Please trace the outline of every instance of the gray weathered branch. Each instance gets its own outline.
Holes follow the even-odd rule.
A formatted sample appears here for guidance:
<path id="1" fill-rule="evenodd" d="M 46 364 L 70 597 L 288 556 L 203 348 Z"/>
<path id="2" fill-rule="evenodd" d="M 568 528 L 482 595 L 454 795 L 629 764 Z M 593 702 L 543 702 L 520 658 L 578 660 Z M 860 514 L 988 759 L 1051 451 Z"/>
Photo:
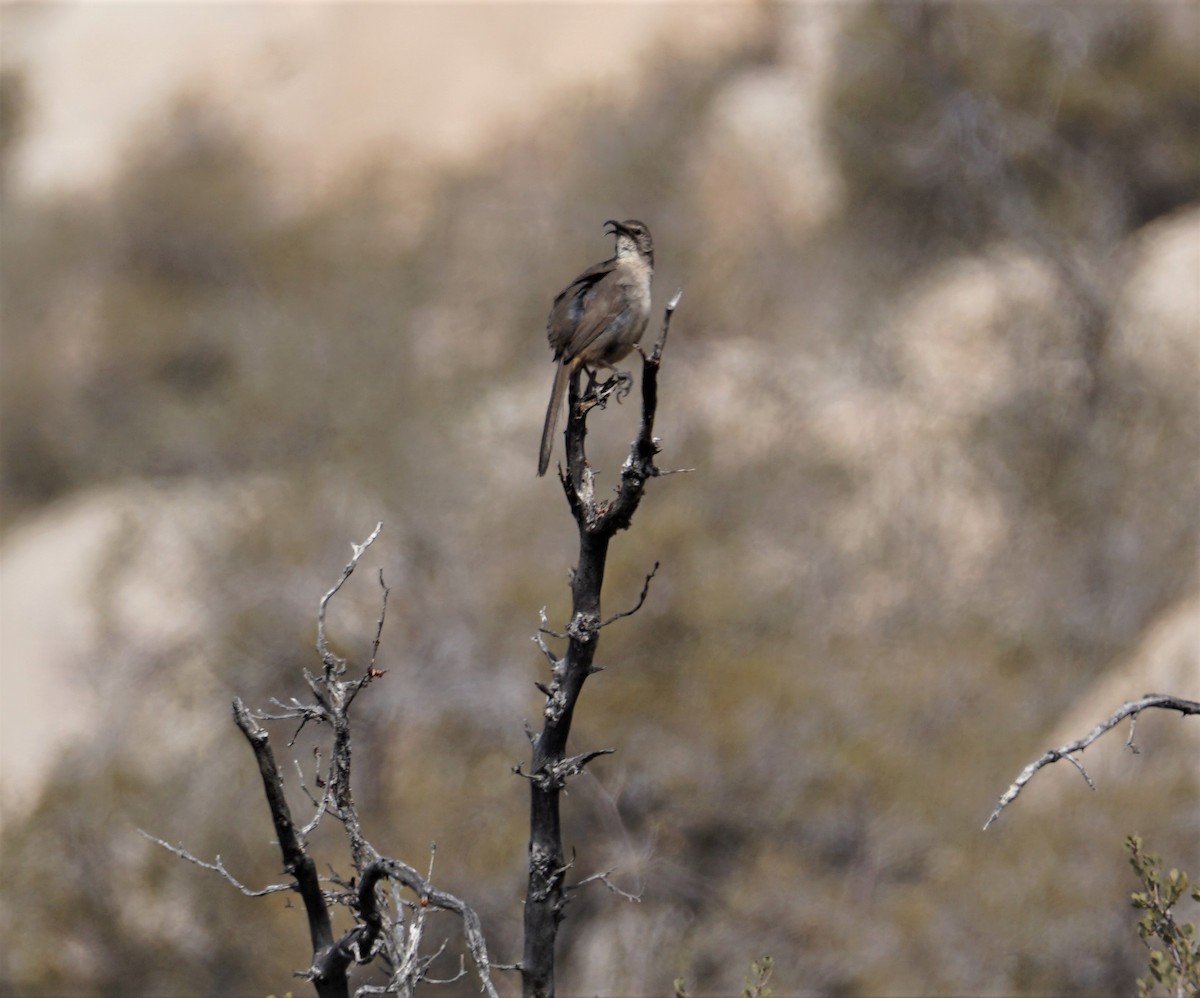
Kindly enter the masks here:
<path id="1" fill-rule="evenodd" d="M 1095 789 L 1094 785 L 1079 761 L 1074 757 L 1074 753 L 1080 753 L 1100 737 L 1127 717 L 1131 718 L 1131 726 L 1140 712 L 1150 709 L 1176 710 L 1185 716 L 1200 714 L 1200 703 L 1166 694 L 1148 694 L 1141 699 L 1124 703 L 1111 716 L 1100 723 L 1082 738 L 1048 751 L 1025 768 L 999 800 L 998 804 L 983 827 L 986 831 L 997 819 L 1005 808 L 1014 801 L 1024 787 L 1039 770 L 1052 763 L 1064 759 L 1073 764 L 1079 771 L 1091 789 Z M 1130 738 L 1127 744 L 1134 750 L 1131 730 Z"/>

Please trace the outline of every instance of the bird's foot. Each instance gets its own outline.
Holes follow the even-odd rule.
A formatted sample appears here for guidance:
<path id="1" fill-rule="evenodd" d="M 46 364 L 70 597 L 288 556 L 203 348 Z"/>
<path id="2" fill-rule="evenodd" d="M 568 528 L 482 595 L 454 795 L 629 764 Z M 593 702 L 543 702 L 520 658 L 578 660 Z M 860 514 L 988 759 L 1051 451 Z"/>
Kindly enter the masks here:
<path id="1" fill-rule="evenodd" d="M 619 403 L 630 394 L 634 381 L 633 375 L 627 371 L 614 371 L 613 375 L 599 387 L 606 396 L 614 393 Z"/>

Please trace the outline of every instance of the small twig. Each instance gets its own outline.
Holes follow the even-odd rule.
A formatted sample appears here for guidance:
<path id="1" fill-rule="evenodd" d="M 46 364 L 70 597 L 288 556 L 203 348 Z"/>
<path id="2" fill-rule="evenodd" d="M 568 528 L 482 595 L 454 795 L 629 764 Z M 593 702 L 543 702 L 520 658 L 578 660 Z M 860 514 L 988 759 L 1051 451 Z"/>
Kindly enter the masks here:
<path id="1" fill-rule="evenodd" d="M 664 311 L 664 318 L 659 338 L 656 342 L 650 358 L 655 364 L 660 362 L 674 312 L 678 306 L 683 294 L 683 289 L 679 288 L 668 302 Z"/>
<path id="2" fill-rule="evenodd" d="M 306 668 L 301 670 L 306 683 L 316 699 L 320 711 L 319 718 L 324 720 L 332 713 L 336 713 L 336 708 L 332 705 L 321 685 L 332 687 L 334 673 L 327 667 L 325 673 L 319 677 Z M 337 671 L 342 672 L 345 668 L 345 660 L 338 659 L 339 665 Z"/>
<path id="3" fill-rule="evenodd" d="M 314 813 L 309 822 L 300 829 L 299 834 L 301 842 L 306 842 L 318 826 L 321 819 L 327 811 L 332 799 L 332 787 L 326 781 L 323 795 L 320 801 L 316 801 L 306 787 L 302 788 L 314 806 Z M 318 783 L 320 778 L 318 773 Z M 297 761 L 297 769 L 299 765 Z"/>
<path id="4" fill-rule="evenodd" d="M 548 618 L 546 612 L 546 608 L 542 607 L 539 612 L 540 624 L 537 634 L 534 638 L 540 645 L 545 652 L 546 648 L 545 643 L 541 640 L 541 636 L 546 635 L 558 639 L 565 639 L 569 635 L 554 630 L 548 626 Z"/>
<path id="5" fill-rule="evenodd" d="M 308 788 L 302 768 L 299 759 L 293 759 L 293 764 L 297 774 L 298 780 L 297 784 L 302 793 L 306 796 L 311 804 L 316 806 L 320 803 Z M 318 765 L 317 780 L 319 784 L 323 785 L 323 781 L 319 774 L 319 763 Z M 316 751 L 314 748 L 314 755 Z"/>
<path id="6" fill-rule="evenodd" d="M 656 561 L 650 573 L 645 577 L 644 584 L 637 602 L 632 608 L 615 614 L 600 624 L 601 628 L 605 627 L 619 619 L 631 616 L 640 610 L 647 597 L 651 581 L 655 576 L 661 564 Z"/>
<path id="7" fill-rule="evenodd" d="M 319 603 L 317 650 L 328 674 L 339 672 L 345 667 L 345 661 L 329 651 L 325 633 L 327 608 L 330 601 L 340 590 L 353 573 L 361 556 L 378 537 L 384 525 L 380 521 L 362 544 L 352 544 L 352 557 L 343 570 L 340 578 L 329 591 L 324 594 Z"/>
<path id="8" fill-rule="evenodd" d="M 1157 708 L 1178 711 L 1184 716 L 1200 714 L 1200 703 L 1166 694 L 1148 694 L 1141 699 L 1125 703 L 1084 737 L 1055 749 L 1049 750 L 1024 769 L 1000 799 L 996 807 L 983 827 L 985 831 L 994 823 L 1004 809 L 1014 801 L 1024 787 L 1040 769 L 1060 759 L 1065 759 L 1075 765 L 1089 785 L 1094 790 L 1094 785 L 1081 765 L 1072 755 L 1081 752 L 1127 717 L 1134 718 L 1144 710 Z M 1128 744 L 1132 747 L 1132 730 Z"/>
<path id="9" fill-rule="evenodd" d="M 446 984 L 453 983 L 467 976 L 464 957 L 460 953 L 460 967 L 459 971 L 454 977 L 446 979 L 435 978 L 426 976 L 423 979 L 430 984 Z M 434 956 L 440 955 L 445 948 L 445 943 L 442 945 Z"/>
<path id="10" fill-rule="evenodd" d="M 215 857 L 215 863 L 209 863 L 195 856 L 181 846 L 173 846 L 165 841 L 154 836 L 139 828 L 139 833 L 148 840 L 155 843 L 180 858 L 200 867 L 217 873 L 242 893 L 250 897 L 260 897 L 282 892 L 292 892 L 296 890 L 296 884 L 275 884 L 256 890 L 245 886 L 226 869 L 219 855 Z"/>
<path id="11" fill-rule="evenodd" d="M 388 598 L 391 590 L 385 583 L 382 567 L 379 571 L 379 582 L 382 593 L 381 609 L 372 646 L 370 661 L 370 670 L 374 671 L 386 615 Z"/>
<path id="12" fill-rule="evenodd" d="M 1073 756 L 1069 755 L 1065 755 L 1061 757 L 1071 763 L 1078 771 L 1091 791 L 1095 791 L 1096 787 L 1086 770 L 1080 761 Z"/>
<path id="13" fill-rule="evenodd" d="M 297 728 L 288 742 L 286 747 L 293 747 L 304 727 L 310 720 L 321 721 L 326 719 L 327 713 L 324 705 L 304 704 L 294 697 L 290 699 L 290 704 L 285 704 L 276 697 L 272 697 L 267 701 L 278 707 L 284 713 L 275 714 L 259 709 L 250 712 L 257 721 L 272 721 L 301 719 L 301 723 Z"/>
<path id="14" fill-rule="evenodd" d="M 286 743 L 288 748 L 294 747 L 297 740 L 310 718 L 308 712 L 305 712 L 300 723 L 297 727 L 290 740 Z M 259 714 L 259 720 L 268 719 Z M 269 718 L 272 719 L 291 719 L 289 718 Z"/>
<path id="15" fill-rule="evenodd" d="M 549 634 L 553 637 L 565 637 L 565 635 L 558 635 L 553 632 L 545 630 L 541 630 L 530 639 L 536 643 L 553 671 L 559 660 L 558 656 L 549 648 L 544 639 L 543 635 Z"/>
<path id="16" fill-rule="evenodd" d="M 381 608 L 372 645 L 369 663 L 365 674 L 356 682 L 348 686 L 346 690 L 343 710 L 348 711 L 358 694 L 368 685 L 376 679 L 384 676 L 388 670 L 380 670 L 376 667 L 377 655 L 380 646 L 382 633 L 386 617 L 387 606 L 390 589 L 385 583 L 382 568 L 379 572 L 379 582 L 382 592 Z"/>
<path id="17" fill-rule="evenodd" d="M 1137 719 L 1137 715 L 1133 715 L 1130 720 L 1129 734 L 1126 743 L 1127 746 L 1133 754 L 1140 754 L 1140 750 L 1134 742 Z"/>
<path id="18" fill-rule="evenodd" d="M 610 870 L 600 873 L 594 874 L 565 889 L 569 891 L 575 891 L 590 883 L 601 882 L 608 890 L 621 896 L 632 902 L 640 903 L 642 899 L 642 893 L 634 894 L 626 891 L 618 887 L 609 879 L 614 870 Z"/>

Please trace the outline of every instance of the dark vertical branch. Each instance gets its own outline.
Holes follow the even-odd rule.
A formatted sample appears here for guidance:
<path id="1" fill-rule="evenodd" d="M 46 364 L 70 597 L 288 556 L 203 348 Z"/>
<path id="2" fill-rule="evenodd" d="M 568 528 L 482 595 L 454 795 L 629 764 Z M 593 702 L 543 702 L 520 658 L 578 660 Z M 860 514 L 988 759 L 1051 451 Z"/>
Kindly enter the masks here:
<path id="1" fill-rule="evenodd" d="M 652 462 L 658 449 L 652 435 L 657 402 L 657 377 L 668 329 L 680 297 L 678 292 L 667 306 L 658 342 L 643 364 L 641 425 L 621 472 L 621 481 L 615 499 L 596 503 L 593 474 L 585 459 L 586 412 L 620 389 L 619 383 L 597 387 L 579 399 L 577 379 L 571 383 L 566 436 L 567 469 L 560 478 L 579 533 L 579 559 L 572 578 L 572 615 L 567 628 L 568 646 L 565 657 L 555 662 L 543 712 L 543 730 L 533 738 L 530 812 L 529 874 L 525 911 L 525 944 L 521 967 L 524 994 L 541 998 L 555 994 L 555 946 L 558 926 L 564 916 L 566 862 L 562 845 L 559 797 L 567 777 L 579 771 L 595 753 L 567 760 L 566 748 L 576 703 L 587 677 L 595 671 L 593 664 L 601 627 L 601 594 L 609 542 L 615 533 L 628 527 L 644 493 L 645 483 L 660 473 Z"/>
<path id="2" fill-rule="evenodd" d="M 301 894 L 309 924 L 315 969 L 333 946 L 332 927 L 314 862 L 299 838 L 284 794 L 282 782 L 267 733 L 255 720 L 240 698 L 234 698 L 233 709 L 235 722 L 248 741 L 255 756 L 274 825 L 286 872 L 295 877 L 297 891 Z M 348 995 L 348 984 L 345 973 L 330 979 L 314 973 L 313 983 L 320 998 L 341 998 Z"/>

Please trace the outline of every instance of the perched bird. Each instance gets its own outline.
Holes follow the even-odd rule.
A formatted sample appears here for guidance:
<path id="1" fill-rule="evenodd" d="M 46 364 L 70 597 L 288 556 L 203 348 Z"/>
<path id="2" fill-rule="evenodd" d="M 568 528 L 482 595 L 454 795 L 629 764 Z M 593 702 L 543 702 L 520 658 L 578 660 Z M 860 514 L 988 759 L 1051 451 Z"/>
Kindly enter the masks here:
<path id="1" fill-rule="evenodd" d="M 615 251 L 612 257 L 585 270 L 555 297 L 547 322 L 547 335 L 557 366 L 541 440 L 538 475 L 544 475 L 548 467 L 558 415 L 569 377 L 582 367 L 594 372 L 598 368 L 612 368 L 640 342 L 649 318 L 654 257 L 652 238 L 645 224 L 636 220 L 620 222 L 609 220 L 604 225 L 615 237 Z"/>

